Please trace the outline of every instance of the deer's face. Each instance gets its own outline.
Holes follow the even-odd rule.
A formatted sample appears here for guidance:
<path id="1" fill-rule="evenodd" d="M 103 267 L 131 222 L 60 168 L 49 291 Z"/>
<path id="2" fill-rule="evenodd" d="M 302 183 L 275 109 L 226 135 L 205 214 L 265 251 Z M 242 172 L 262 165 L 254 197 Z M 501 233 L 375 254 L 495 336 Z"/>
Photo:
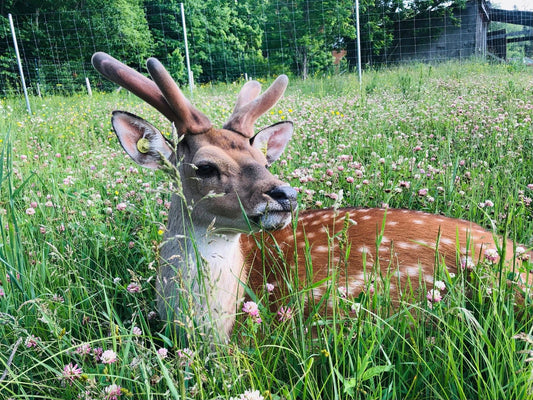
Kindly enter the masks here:
<path id="1" fill-rule="evenodd" d="M 207 117 L 190 104 L 167 71 L 158 60 L 151 58 L 147 60 L 147 68 L 153 80 L 151 80 L 105 53 L 95 53 L 92 58 L 93 66 L 105 76 L 136 94 L 153 106 L 174 123 L 181 136 L 177 147 L 170 146 L 158 130 L 146 121 L 127 112 L 114 111 L 112 122 L 116 133 L 123 147 L 133 160 L 146 167 L 168 169 L 168 165 L 177 160 L 180 184 L 187 205 L 192 211 L 192 224 L 205 228 L 212 224 L 219 229 L 246 229 L 257 226 L 270 230 L 281 228 L 290 221 L 291 212 L 296 206 L 296 191 L 276 178 L 266 168 L 280 156 L 292 134 L 293 127 L 291 122 L 281 122 L 264 129 L 254 135 L 254 122 L 275 104 L 283 94 L 288 83 L 288 78 L 281 74 L 262 95 L 258 81 L 247 82 L 239 92 L 234 110 L 222 129 L 215 129 Z"/>
<path id="2" fill-rule="evenodd" d="M 144 120 L 131 114 L 123 112 L 115 112 L 113 116 L 113 126 L 123 146 L 132 159 L 141 165 L 151 168 L 160 168 L 164 161 L 177 163 L 183 194 L 189 207 L 192 211 L 191 216 L 195 225 L 205 227 L 212 225 L 218 229 L 237 229 L 244 230 L 261 228 L 271 230 L 282 228 L 290 221 L 292 212 L 296 207 L 296 191 L 272 175 L 268 168 L 271 163 L 279 157 L 292 133 L 292 123 L 283 123 L 274 125 L 261 131 L 251 139 L 230 130 L 212 128 L 203 133 L 183 136 L 176 149 L 172 148 L 157 129 Z"/>
<path id="3" fill-rule="evenodd" d="M 255 145 L 252 140 L 232 131 L 224 129 L 212 129 L 204 133 L 186 136 L 180 143 L 178 150 L 184 195 L 193 209 L 193 217 L 196 222 L 205 226 L 213 222 L 219 227 L 245 229 L 250 225 L 262 227 L 269 230 L 284 227 L 290 220 L 291 212 L 296 206 L 296 191 L 272 175 L 268 168 L 270 163 L 266 155 Z"/>

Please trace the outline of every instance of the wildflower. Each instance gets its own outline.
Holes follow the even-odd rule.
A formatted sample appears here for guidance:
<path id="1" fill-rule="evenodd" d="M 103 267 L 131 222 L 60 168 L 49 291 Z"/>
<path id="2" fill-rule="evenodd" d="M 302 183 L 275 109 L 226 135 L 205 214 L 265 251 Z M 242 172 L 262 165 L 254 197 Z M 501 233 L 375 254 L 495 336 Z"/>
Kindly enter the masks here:
<path id="1" fill-rule="evenodd" d="M 410 188 L 410 184 L 411 185 L 409 181 L 400 181 L 399 184 L 400 187 Z"/>
<path id="2" fill-rule="evenodd" d="M 63 296 L 62 296 L 58 294 L 54 294 L 52 297 L 52 300 L 55 302 L 60 303 L 64 303 L 64 299 Z"/>
<path id="3" fill-rule="evenodd" d="M 194 355 L 194 353 L 191 349 L 187 348 L 182 349 L 177 351 L 177 355 L 179 359 L 179 364 L 181 367 L 190 366 L 192 363 Z"/>
<path id="4" fill-rule="evenodd" d="M 427 300 L 431 301 L 429 302 L 437 303 L 441 301 L 442 300 L 442 296 L 439 290 L 437 289 L 433 289 L 429 290 L 426 296 Z"/>
<path id="5" fill-rule="evenodd" d="M 31 335 L 26 338 L 25 343 L 26 347 L 30 348 L 35 347 L 37 347 L 39 339 L 39 338 L 33 335 Z"/>
<path id="6" fill-rule="evenodd" d="M 346 298 L 347 296 L 347 291 L 346 287 L 342 286 L 340 286 L 337 288 L 339 296 L 342 298 Z"/>
<path id="7" fill-rule="evenodd" d="M 111 364 L 116 362 L 117 360 L 117 354 L 112 350 L 105 350 L 101 355 L 100 359 L 101 363 L 106 364 Z"/>
<path id="8" fill-rule="evenodd" d="M 141 288 L 141 287 L 138 283 L 134 282 L 131 282 L 127 287 L 127 291 L 131 293 L 136 293 L 140 292 Z"/>
<path id="9" fill-rule="evenodd" d="M 427 195 L 428 191 L 427 187 L 422 189 L 418 190 L 418 196 L 423 197 Z"/>
<path id="10" fill-rule="evenodd" d="M 70 364 L 65 365 L 63 370 L 61 379 L 63 379 L 67 384 L 72 385 L 76 379 L 79 379 L 82 373 L 82 369 L 76 364 L 68 363 Z"/>
<path id="11" fill-rule="evenodd" d="M 5 293 L 2 287 L 0 285 L 0 297 L 5 296 Z"/>
<path id="12" fill-rule="evenodd" d="M 351 311 L 357 316 L 358 316 L 360 312 L 362 307 L 361 303 L 357 303 L 353 302 L 351 306 Z"/>
<path id="13" fill-rule="evenodd" d="M 258 306 L 255 302 L 251 301 L 247 301 L 249 302 L 245 302 L 243 305 L 242 311 L 246 313 L 252 317 L 258 317 L 259 315 L 259 311 Z"/>
<path id="14" fill-rule="evenodd" d="M 157 352 L 158 356 L 162 359 L 166 358 L 168 355 L 168 349 L 164 348 L 159 348 Z"/>
<path id="15" fill-rule="evenodd" d="M 293 315 L 293 311 L 292 308 L 288 307 L 281 306 L 277 313 L 279 317 L 279 321 L 282 322 L 283 322 L 287 321 L 291 319 Z"/>
<path id="16" fill-rule="evenodd" d="M 436 288 L 441 291 L 445 290 L 446 288 L 446 286 L 444 282 L 439 280 L 440 281 L 435 281 L 434 284 L 435 288 Z"/>
<path id="17" fill-rule="evenodd" d="M 264 398 L 260 393 L 258 390 L 252 391 L 247 389 L 244 393 L 237 397 L 231 397 L 230 400 L 264 400 Z"/>
<path id="18" fill-rule="evenodd" d="M 91 350 L 91 348 L 89 344 L 86 343 L 81 345 L 76 349 L 76 353 L 80 355 L 86 355 L 90 354 Z"/>
<path id="19" fill-rule="evenodd" d="M 461 267 L 463 270 L 466 269 L 470 271 L 471 271 L 474 269 L 475 265 L 471 258 L 472 257 L 462 257 L 461 260 Z"/>
<path id="20" fill-rule="evenodd" d="M 123 202 L 117 204 L 116 208 L 118 211 L 122 211 L 126 209 L 127 208 L 127 204 Z"/>
<path id="21" fill-rule="evenodd" d="M 29 215 L 34 215 L 35 213 L 35 209 L 31 207 L 30 207 L 26 209 L 26 214 Z"/>
<path id="22" fill-rule="evenodd" d="M 492 263 L 496 262 L 499 256 L 497 251 L 498 250 L 490 248 L 492 249 L 487 249 L 484 254 L 486 259 L 490 262 Z"/>
<path id="23" fill-rule="evenodd" d="M 142 331 L 139 327 L 135 326 L 132 330 L 132 333 L 136 336 L 138 336 L 142 335 Z"/>
<path id="24" fill-rule="evenodd" d="M 101 358 L 103 354 L 103 349 L 100 347 L 96 348 L 95 348 L 92 350 L 94 358 L 95 358 L 95 362 L 101 362 Z"/>
<path id="25" fill-rule="evenodd" d="M 266 283 L 266 285 L 265 286 L 268 293 L 272 293 L 274 290 L 274 285 L 270 283 Z"/>
<path id="26" fill-rule="evenodd" d="M 351 176 L 348 176 L 346 179 L 347 183 L 352 183 L 356 180 Z"/>
<path id="27" fill-rule="evenodd" d="M 530 255 L 526 253 L 526 249 L 524 247 L 520 246 L 518 246 L 515 251 L 516 255 L 516 258 L 521 261 L 528 261 L 530 257 Z"/>
<path id="28" fill-rule="evenodd" d="M 122 389 L 119 385 L 113 384 L 104 389 L 104 398 L 108 400 L 117 400 L 122 394 Z"/>

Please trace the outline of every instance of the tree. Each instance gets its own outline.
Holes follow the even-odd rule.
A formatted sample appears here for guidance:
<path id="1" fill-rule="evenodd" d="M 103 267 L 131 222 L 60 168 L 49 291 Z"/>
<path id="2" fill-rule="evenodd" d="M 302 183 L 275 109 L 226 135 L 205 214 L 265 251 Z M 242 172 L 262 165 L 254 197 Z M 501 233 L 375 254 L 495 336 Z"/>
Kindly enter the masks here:
<path id="1" fill-rule="evenodd" d="M 97 76 L 89 65 L 91 55 L 98 50 L 105 50 L 134 66 L 138 66 L 141 60 L 146 58 L 153 43 L 145 16 L 142 0 L 87 0 L 83 1 L 65 0 L 60 2 L 48 0 L 29 0 L 23 1 L 11 0 L 2 7 L 3 14 L 12 13 L 15 17 L 19 45 L 24 58 L 25 71 L 29 85 L 36 87 L 38 83 L 40 90 L 57 90 L 69 92 L 84 88 L 84 76 Z M 11 47 L 0 48 L 0 61 L 14 58 Z M 0 73 L 5 79 L 2 86 L 18 85 L 8 73 Z M 4 28 L 3 32 L 10 32 L 4 17 L 0 21 Z"/>
<path id="2" fill-rule="evenodd" d="M 270 65 L 277 69 L 282 66 L 289 65 L 292 72 L 305 79 L 311 73 L 318 73 L 325 70 L 333 64 L 332 50 L 344 47 L 343 38 L 353 39 L 355 35 L 355 26 L 352 22 L 353 6 L 353 1 L 339 0 L 324 0 L 320 1 L 298 0 L 280 0 L 276 1 L 264 2 L 263 11 L 267 16 L 264 30 L 265 34 L 264 53 L 268 59 Z"/>
<path id="3" fill-rule="evenodd" d="M 255 0 L 244 2 L 237 2 L 233 0 L 189 0 L 185 5 L 188 29 L 191 48 L 190 55 L 197 80 L 204 82 L 214 80 L 232 81 L 240 77 L 243 71 L 256 68 L 262 65 L 261 45 L 262 35 L 260 15 L 253 12 Z"/>

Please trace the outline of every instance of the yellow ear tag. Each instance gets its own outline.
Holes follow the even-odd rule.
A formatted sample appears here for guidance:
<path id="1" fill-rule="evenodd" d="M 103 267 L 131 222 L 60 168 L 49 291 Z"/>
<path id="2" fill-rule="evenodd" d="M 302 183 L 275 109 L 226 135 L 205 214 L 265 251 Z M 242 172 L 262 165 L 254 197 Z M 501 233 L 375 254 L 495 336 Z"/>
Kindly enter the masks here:
<path id="1" fill-rule="evenodd" d="M 268 151 L 268 143 L 266 140 L 262 145 L 260 149 L 260 150 L 266 158 Z"/>
<path id="2" fill-rule="evenodd" d="M 138 151 L 144 154 L 149 152 L 150 148 L 150 144 L 149 140 L 145 138 L 141 138 L 137 143 L 137 147 Z"/>

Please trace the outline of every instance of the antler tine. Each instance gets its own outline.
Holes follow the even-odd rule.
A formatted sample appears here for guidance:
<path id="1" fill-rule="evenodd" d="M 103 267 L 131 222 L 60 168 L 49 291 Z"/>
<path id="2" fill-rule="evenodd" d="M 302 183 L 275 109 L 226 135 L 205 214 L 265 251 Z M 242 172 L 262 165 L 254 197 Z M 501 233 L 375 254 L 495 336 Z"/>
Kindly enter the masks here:
<path id="1" fill-rule="evenodd" d="M 236 105 L 232 114 L 223 127 L 230 130 L 236 131 L 247 137 L 253 137 L 254 133 L 253 125 L 258 118 L 276 104 L 283 94 L 288 84 L 288 77 L 285 75 L 280 75 L 264 93 L 259 98 L 254 98 L 259 94 L 260 88 L 260 83 L 253 81 L 247 83 L 240 92 L 237 99 Z"/>
<path id="2" fill-rule="evenodd" d="M 163 65 L 155 58 L 149 58 L 147 61 L 147 68 L 152 78 L 161 91 L 168 104 L 174 112 L 176 125 L 179 133 L 188 133 L 195 134 L 204 132 L 212 127 L 208 118 L 198 110 L 188 101 Z"/>
<path id="3" fill-rule="evenodd" d="M 236 103 L 234 108 L 234 112 L 238 110 L 245 105 L 250 102 L 254 100 L 259 94 L 261 90 L 261 84 L 254 80 L 255 81 L 250 81 L 245 84 L 240 91 L 238 95 Z"/>
<path id="4" fill-rule="evenodd" d="M 176 117 L 173 111 L 170 107 L 155 83 L 135 70 L 127 66 L 104 52 L 97 52 L 92 57 L 92 64 L 96 70 L 108 79 L 120 85 L 151 105 L 165 116 L 169 120 L 174 121 Z"/>

